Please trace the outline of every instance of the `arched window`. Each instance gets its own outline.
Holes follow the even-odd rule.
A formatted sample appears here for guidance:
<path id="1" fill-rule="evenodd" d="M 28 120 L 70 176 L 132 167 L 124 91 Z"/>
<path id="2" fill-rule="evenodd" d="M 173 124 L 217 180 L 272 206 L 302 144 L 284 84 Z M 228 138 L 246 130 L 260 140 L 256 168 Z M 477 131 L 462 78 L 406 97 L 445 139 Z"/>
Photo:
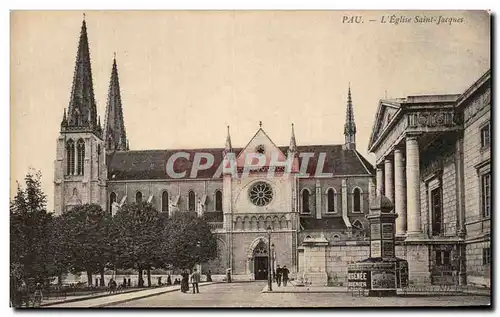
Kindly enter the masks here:
<path id="1" fill-rule="evenodd" d="M 353 212 L 361 212 L 361 189 L 357 187 L 353 191 Z"/>
<path id="2" fill-rule="evenodd" d="M 141 203 L 142 201 L 142 194 L 139 190 L 136 194 L 136 203 Z"/>
<path id="3" fill-rule="evenodd" d="M 191 211 L 195 211 L 195 193 L 193 191 L 189 191 L 188 196 L 188 210 Z"/>
<path id="4" fill-rule="evenodd" d="M 85 144 L 82 138 L 77 141 L 77 175 L 84 175 L 84 167 L 85 149 Z"/>
<path id="5" fill-rule="evenodd" d="M 220 190 L 216 190 L 215 195 L 215 211 L 222 211 L 222 192 Z"/>
<path id="6" fill-rule="evenodd" d="M 304 189 L 302 193 L 302 212 L 305 213 L 310 213 L 310 208 L 309 204 L 310 200 L 310 193 L 308 189 Z"/>
<path id="7" fill-rule="evenodd" d="M 163 191 L 162 196 L 161 206 L 161 210 L 165 212 L 168 212 L 169 208 L 168 193 L 167 191 Z"/>
<path id="8" fill-rule="evenodd" d="M 115 203 L 117 201 L 117 197 L 115 193 L 113 191 L 110 195 L 109 204 L 109 213 L 112 213 L 112 209 L 113 203 Z"/>
<path id="9" fill-rule="evenodd" d="M 335 192 L 333 188 L 329 188 L 327 192 L 327 212 L 331 212 L 332 213 L 336 212 L 335 207 L 335 196 L 336 196 Z"/>
<path id="10" fill-rule="evenodd" d="M 66 153 L 67 167 L 66 174 L 69 175 L 73 175 L 75 171 L 75 146 L 74 141 L 70 139 L 70 140 L 67 141 L 66 146 Z"/>

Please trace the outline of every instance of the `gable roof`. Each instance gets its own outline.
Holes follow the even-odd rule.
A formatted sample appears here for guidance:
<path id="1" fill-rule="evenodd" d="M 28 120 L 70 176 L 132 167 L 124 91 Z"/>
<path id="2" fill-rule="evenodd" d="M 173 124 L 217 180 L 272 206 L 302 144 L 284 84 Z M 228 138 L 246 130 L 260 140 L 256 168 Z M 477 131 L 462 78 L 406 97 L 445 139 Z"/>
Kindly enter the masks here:
<path id="1" fill-rule="evenodd" d="M 189 179 L 191 172 L 195 153 L 207 153 L 212 155 L 214 159 L 214 164 L 208 169 L 198 171 L 196 178 L 200 179 L 221 178 L 221 174 L 217 172 L 223 160 L 223 154 L 224 148 L 203 148 L 201 149 L 144 150 L 140 151 L 117 151 L 107 155 L 108 178 L 110 181 L 117 180 L 175 180 L 166 173 L 166 166 L 168 161 L 175 153 L 182 152 L 189 154 L 189 160 L 182 158 L 175 160 L 174 167 L 174 171 L 179 173 L 186 171 L 185 176 L 177 179 Z M 303 153 L 307 152 L 312 153 L 308 163 L 307 172 L 311 177 L 314 177 L 321 153 L 325 153 L 325 160 L 322 173 L 331 173 L 334 175 L 374 175 L 374 167 L 360 153 L 355 150 L 343 149 L 343 145 L 306 145 L 304 146 L 298 146 L 298 152 Z M 242 148 L 234 148 L 233 150 L 237 156 L 242 150 Z M 279 149 L 285 153 L 289 146 L 280 146 Z M 299 164 L 302 164 L 302 158 L 299 154 Z"/>

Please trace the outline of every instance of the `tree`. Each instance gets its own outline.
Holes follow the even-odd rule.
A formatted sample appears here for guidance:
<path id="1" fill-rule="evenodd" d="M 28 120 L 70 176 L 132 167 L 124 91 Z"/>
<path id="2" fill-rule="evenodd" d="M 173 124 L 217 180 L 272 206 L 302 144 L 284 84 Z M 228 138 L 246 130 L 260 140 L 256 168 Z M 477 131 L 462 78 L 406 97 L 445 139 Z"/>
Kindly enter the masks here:
<path id="1" fill-rule="evenodd" d="M 92 274 L 95 272 L 101 272 L 101 286 L 104 282 L 104 270 L 110 259 L 111 255 L 111 250 L 108 239 L 108 231 L 109 221 L 108 216 L 98 204 L 85 204 L 74 207 L 60 216 L 58 227 L 59 239 L 62 241 L 61 246 L 63 257 L 69 264 L 70 271 L 75 272 L 85 271 L 87 275 L 88 285 L 92 285 Z"/>
<path id="2" fill-rule="evenodd" d="M 162 224 L 162 219 L 156 209 L 149 203 L 142 202 L 129 204 L 122 207 L 113 218 L 111 233 L 111 239 L 116 255 L 116 266 L 123 269 L 134 269 L 138 270 L 139 286 L 143 286 L 142 270 L 147 270 L 148 274 L 148 286 L 151 286 L 151 282 L 150 269 L 156 266 L 161 266 L 160 259 L 160 255 Z"/>
<path id="3" fill-rule="evenodd" d="M 196 264 L 205 263 L 217 257 L 217 243 L 216 238 L 211 229 L 206 219 L 202 217 L 198 217 L 195 213 L 184 212 L 182 213 L 175 213 L 169 220 L 165 228 L 163 237 L 164 241 L 163 246 L 163 252 L 166 256 L 165 261 L 175 267 L 183 269 L 191 269 Z"/>
<path id="4" fill-rule="evenodd" d="M 53 220 L 52 214 L 47 212 L 46 207 L 46 196 L 41 189 L 41 172 L 30 169 L 25 178 L 25 188 L 23 189 L 19 184 L 16 195 L 10 205 L 10 236 L 11 272 L 11 276 L 17 280 L 23 280 L 30 284 L 39 282 L 44 284 L 55 275 L 59 269 L 58 264 L 54 262 L 54 248 L 52 248 L 51 231 Z"/>

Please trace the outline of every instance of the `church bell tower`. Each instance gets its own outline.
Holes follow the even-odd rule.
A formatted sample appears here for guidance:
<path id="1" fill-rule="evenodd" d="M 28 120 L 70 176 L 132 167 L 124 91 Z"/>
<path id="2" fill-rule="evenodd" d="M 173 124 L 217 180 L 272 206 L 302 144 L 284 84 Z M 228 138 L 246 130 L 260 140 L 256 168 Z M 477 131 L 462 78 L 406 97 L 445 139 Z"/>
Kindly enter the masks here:
<path id="1" fill-rule="evenodd" d="M 79 204 L 96 203 L 105 208 L 105 200 L 106 172 L 104 160 L 105 156 L 102 126 L 98 116 L 93 87 L 90 53 L 85 18 L 82 23 L 76 59 L 72 86 L 68 108 L 64 109 L 57 146 L 54 181 L 54 209 L 56 214 L 60 214 Z"/>

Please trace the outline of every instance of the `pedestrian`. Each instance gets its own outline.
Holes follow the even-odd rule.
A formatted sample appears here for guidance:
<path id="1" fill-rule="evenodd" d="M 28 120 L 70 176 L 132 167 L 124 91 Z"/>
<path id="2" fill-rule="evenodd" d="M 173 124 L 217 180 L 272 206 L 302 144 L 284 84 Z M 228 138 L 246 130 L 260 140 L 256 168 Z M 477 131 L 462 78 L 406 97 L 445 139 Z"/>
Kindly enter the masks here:
<path id="1" fill-rule="evenodd" d="M 123 288 L 126 288 L 127 286 L 127 281 L 125 277 L 123 279 Z"/>
<path id="2" fill-rule="evenodd" d="M 210 269 L 206 275 L 207 275 L 207 282 L 212 282 L 211 273 Z"/>
<path id="3" fill-rule="evenodd" d="M 198 293 L 199 293 L 199 283 L 201 278 L 200 274 L 197 270 L 197 268 L 194 268 L 194 271 L 191 276 L 191 281 L 193 290 L 193 294 Z"/>
<path id="4" fill-rule="evenodd" d="M 181 280 L 181 292 L 185 293 L 189 291 L 189 273 L 185 270 L 184 270 L 181 275 L 182 279 Z"/>
<path id="5" fill-rule="evenodd" d="M 39 307 L 43 299 L 42 287 L 40 283 L 37 283 L 36 286 L 34 294 L 34 304 L 38 307 Z"/>
<path id="6" fill-rule="evenodd" d="M 227 282 L 230 283 L 232 282 L 231 271 L 231 270 L 229 267 L 226 272 Z"/>
<path id="7" fill-rule="evenodd" d="M 171 286 L 172 284 L 172 282 L 170 274 L 169 274 L 167 278 L 167 286 Z"/>
<path id="8" fill-rule="evenodd" d="M 29 308 L 29 295 L 28 288 L 25 282 L 23 281 L 22 281 L 18 291 L 20 304 L 20 307 L 22 307 L 25 302 L 27 308 L 28 306 Z"/>
<path id="9" fill-rule="evenodd" d="M 278 266 L 277 264 L 276 275 L 276 281 L 279 288 L 281 286 L 282 276 L 282 269 L 279 264 Z"/>
<path id="10" fill-rule="evenodd" d="M 289 279 L 289 275 L 288 277 L 289 272 L 288 268 L 285 266 L 287 265 L 283 266 L 282 271 L 281 269 L 282 274 L 283 284 L 285 286 L 287 286 L 287 283 Z"/>

